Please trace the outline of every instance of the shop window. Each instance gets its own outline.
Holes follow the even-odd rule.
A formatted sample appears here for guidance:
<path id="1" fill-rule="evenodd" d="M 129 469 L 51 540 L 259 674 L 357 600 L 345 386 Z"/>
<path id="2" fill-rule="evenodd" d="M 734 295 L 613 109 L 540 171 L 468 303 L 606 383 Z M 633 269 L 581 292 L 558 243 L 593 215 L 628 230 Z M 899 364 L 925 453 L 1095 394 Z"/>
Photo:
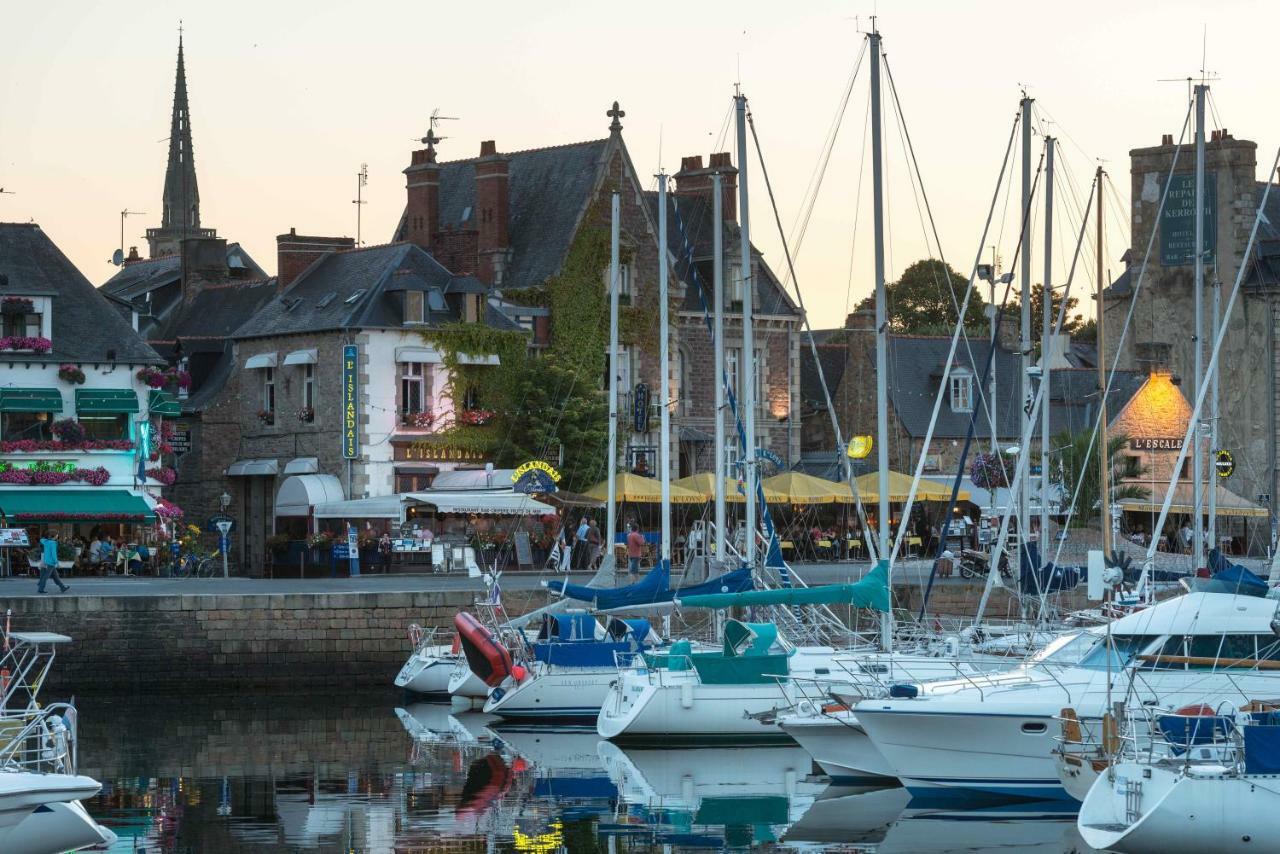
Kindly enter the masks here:
<path id="1" fill-rule="evenodd" d="M 434 475 L 425 473 L 403 474 L 396 474 L 396 485 L 395 489 L 396 493 L 417 492 L 430 488 L 431 483 L 434 479 Z"/>
<path id="2" fill-rule="evenodd" d="M 130 415 L 123 413 L 117 414 L 106 414 L 84 415 L 79 416 L 79 422 L 85 431 L 87 438 L 97 440 L 122 440 L 130 438 Z"/>
<path id="3" fill-rule="evenodd" d="M 50 428 L 53 422 L 53 413 L 4 412 L 0 421 L 0 438 L 6 441 L 25 440 L 49 440 L 53 438 Z"/>

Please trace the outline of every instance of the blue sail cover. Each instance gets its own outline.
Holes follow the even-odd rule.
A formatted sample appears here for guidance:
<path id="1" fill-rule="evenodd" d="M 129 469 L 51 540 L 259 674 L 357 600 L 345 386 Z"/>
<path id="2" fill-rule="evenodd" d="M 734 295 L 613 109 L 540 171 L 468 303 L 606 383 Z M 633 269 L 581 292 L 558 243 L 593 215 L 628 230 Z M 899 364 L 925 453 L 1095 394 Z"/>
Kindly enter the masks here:
<path id="1" fill-rule="evenodd" d="M 1193 589 L 1199 592 L 1218 592 L 1250 596 L 1265 597 L 1268 592 L 1267 582 L 1241 565 L 1231 564 L 1218 549 L 1212 549 L 1209 554 L 1208 566 L 1212 574 L 1211 579 L 1196 579 L 1193 583 Z"/>
<path id="2" fill-rule="evenodd" d="M 592 603 L 598 609 L 603 610 L 668 602 L 679 596 L 726 592 L 737 592 L 752 589 L 753 581 L 750 570 L 746 568 L 735 570 L 700 584 L 677 589 L 671 589 L 669 564 L 662 561 L 640 581 L 630 585 L 609 589 L 593 588 L 557 580 L 547 582 L 547 587 L 569 598 Z"/>

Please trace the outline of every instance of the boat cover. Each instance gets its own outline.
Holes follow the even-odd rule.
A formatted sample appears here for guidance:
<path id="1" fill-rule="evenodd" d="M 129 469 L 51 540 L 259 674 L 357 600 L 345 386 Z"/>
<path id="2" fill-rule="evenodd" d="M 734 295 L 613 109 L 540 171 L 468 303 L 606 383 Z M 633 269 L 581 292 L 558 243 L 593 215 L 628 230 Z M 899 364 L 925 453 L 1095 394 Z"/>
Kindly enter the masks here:
<path id="1" fill-rule="evenodd" d="M 1267 582 L 1241 565 L 1231 564 L 1218 549 L 1212 549 L 1209 554 L 1208 565 L 1212 577 L 1208 579 L 1189 579 L 1193 592 L 1212 592 L 1261 597 L 1265 597 L 1268 592 Z"/>
<path id="2" fill-rule="evenodd" d="M 555 640 L 563 642 L 580 641 L 594 641 L 601 634 L 599 625 L 594 616 L 589 614 L 576 613 L 555 615 L 549 614 L 544 617 L 544 622 L 539 634 L 539 640 Z"/>
<path id="3" fill-rule="evenodd" d="M 683 607 L 725 608 L 743 606 L 768 605 L 845 604 L 885 612 L 890 610 L 887 563 L 881 561 L 861 579 L 853 584 L 825 585 L 804 588 L 792 587 L 729 593 L 694 594 L 692 590 L 677 596 L 678 604 Z"/>
<path id="4" fill-rule="evenodd" d="M 724 656 L 729 657 L 767 654 L 779 634 L 777 626 L 771 623 L 751 623 L 735 620 L 728 620 L 724 629 Z"/>
<path id="5" fill-rule="evenodd" d="M 1235 723 L 1232 717 L 1225 715 L 1190 715 L 1169 714 L 1157 716 L 1157 727 L 1164 738 L 1174 749 L 1175 755 L 1179 755 L 1193 745 L 1209 744 L 1222 741 L 1234 731 Z"/>
<path id="6" fill-rule="evenodd" d="M 1269 726 L 1249 725 L 1243 727 L 1245 751 L 1245 770 L 1247 774 L 1280 774 L 1280 726 Z"/>
<path id="7" fill-rule="evenodd" d="M 735 570 L 699 584 L 673 590 L 670 586 L 670 565 L 663 560 L 642 579 L 634 584 L 616 588 L 595 588 L 554 580 L 546 582 L 546 586 L 566 597 L 593 603 L 596 608 L 604 610 L 666 602 L 689 595 L 693 595 L 750 590 L 753 585 L 752 573 L 746 568 Z"/>

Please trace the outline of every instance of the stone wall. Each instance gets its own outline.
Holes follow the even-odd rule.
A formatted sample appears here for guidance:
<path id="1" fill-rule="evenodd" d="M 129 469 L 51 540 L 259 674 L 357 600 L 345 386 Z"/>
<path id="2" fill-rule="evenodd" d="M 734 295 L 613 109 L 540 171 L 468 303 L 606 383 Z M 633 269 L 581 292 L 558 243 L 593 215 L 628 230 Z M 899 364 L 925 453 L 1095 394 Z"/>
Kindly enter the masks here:
<path id="1" fill-rule="evenodd" d="M 455 613 L 471 604 L 475 595 L 468 592 L 420 592 L 416 593 L 322 593 L 140 597 L 14 597 L 0 600 L 0 608 L 13 610 L 12 629 L 62 632 L 74 640 L 60 651 L 51 676 L 50 697 L 93 690 L 164 692 L 188 690 L 241 690 L 263 687 L 292 689 L 370 687 L 389 687 L 408 654 L 407 628 L 412 622 L 425 626 L 451 626 Z"/>

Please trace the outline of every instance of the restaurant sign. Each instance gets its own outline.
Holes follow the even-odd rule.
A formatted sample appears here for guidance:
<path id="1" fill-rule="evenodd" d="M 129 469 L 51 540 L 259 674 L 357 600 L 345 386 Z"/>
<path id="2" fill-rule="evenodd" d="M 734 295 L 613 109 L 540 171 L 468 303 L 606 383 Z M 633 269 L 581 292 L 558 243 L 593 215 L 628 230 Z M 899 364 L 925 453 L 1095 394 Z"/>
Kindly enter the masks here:
<path id="1" fill-rule="evenodd" d="M 557 491 L 557 483 L 561 478 L 561 474 L 549 464 L 540 460 L 535 460 L 524 463 L 512 473 L 513 491 L 527 494 L 542 494 L 553 493 Z"/>
<path id="2" fill-rule="evenodd" d="M 1181 451 L 1184 442 L 1182 437 L 1170 438 L 1144 437 L 1137 437 L 1129 439 L 1129 446 L 1131 450 L 1146 451 Z"/>
<path id="3" fill-rule="evenodd" d="M 1194 173 L 1174 174 L 1169 180 L 1167 197 L 1160 219 L 1160 263 L 1164 266 L 1192 265 L 1195 255 L 1195 226 L 1196 214 Z M 1204 262 L 1209 263 L 1213 262 L 1216 243 L 1216 182 L 1214 174 L 1205 175 L 1204 200 Z"/>
<path id="4" fill-rule="evenodd" d="M 408 444 L 396 443 L 393 446 L 395 462 L 480 462 L 485 461 L 485 452 L 477 449 L 452 446 L 434 441 L 419 441 Z"/>
<path id="5" fill-rule="evenodd" d="M 358 420 L 358 345 L 344 345 L 343 350 L 342 375 L 342 405 L 343 409 L 342 420 L 342 454 L 344 459 L 355 459 L 359 457 Z"/>

